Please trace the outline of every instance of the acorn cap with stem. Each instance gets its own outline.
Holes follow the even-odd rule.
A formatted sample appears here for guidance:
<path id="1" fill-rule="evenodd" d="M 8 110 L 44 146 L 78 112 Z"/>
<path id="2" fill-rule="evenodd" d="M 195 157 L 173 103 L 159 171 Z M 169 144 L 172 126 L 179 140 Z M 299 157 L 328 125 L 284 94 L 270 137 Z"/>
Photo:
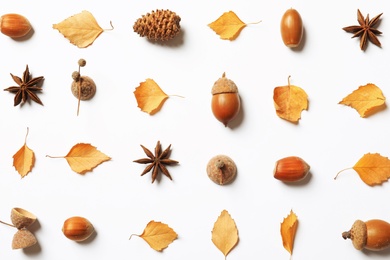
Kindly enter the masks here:
<path id="1" fill-rule="evenodd" d="M 37 239 L 36 238 L 30 231 L 25 228 L 21 228 L 23 229 L 20 229 L 14 234 L 12 242 L 12 249 L 19 249 L 26 248 L 32 246 L 37 243 Z"/>
<path id="2" fill-rule="evenodd" d="M 356 220 L 352 226 L 350 230 L 342 233 L 342 237 L 345 239 L 351 239 L 354 247 L 358 250 L 361 250 L 366 246 L 367 242 L 367 228 L 366 224 L 362 221 L 360 220 Z"/>
<path id="3" fill-rule="evenodd" d="M 231 80 L 225 77 L 225 73 L 223 73 L 222 77 L 217 80 L 214 84 L 212 89 L 212 93 L 213 95 L 223 93 L 238 93 L 238 88 L 235 83 Z"/>
<path id="4" fill-rule="evenodd" d="M 29 226 L 37 220 L 36 216 L 30 212 L 21 208 L 13 208 L 11 211 L 11 221 L 14 226 L 18 229 L 24 228 Z"/>

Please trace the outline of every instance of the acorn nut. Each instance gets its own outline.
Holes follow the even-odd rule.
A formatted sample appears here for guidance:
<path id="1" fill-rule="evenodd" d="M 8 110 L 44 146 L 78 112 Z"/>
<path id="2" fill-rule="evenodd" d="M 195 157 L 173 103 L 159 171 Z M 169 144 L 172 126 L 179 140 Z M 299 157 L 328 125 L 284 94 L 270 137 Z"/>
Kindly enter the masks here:
<path id="1" fill-rule="evenodd" d="M 383 250 L 390 247 L 390 224 L 385 221 L 377 219 L 374 219 L 364 222 L 360 220 L 356 220 L 352 226 L 350 230 L 342 233 L 342 237 L 345 239 L 351 239 L 354 247 L 358 250 L 367 249 L 367 250 L 376 251 Z"/>
<path id="2" fill-rule="evenodd" d="M 12 13 L 8 14 L 5 14 L 0 17 L 0 30 L 3 34 L 8 36 L 12 38 L 19 38 L 24 36 L 28 34 L 32 28 L 30 22 L 24 16 L 17 14 Z"/>
<path id="3" fill-rule="evenodd" d="M 84 241 L 90 237 L 93 233 L 94 232 L 94 228 L 92 224 L 86 218 L 78 216 L 73 216 L 75 217 L 68 218 L 64 223 L 62 229 L 63 234 L 69 239 L 78 242 Z"/>
<path id="4" fill-rule="evenodd" d="M 299 46 L 303 36 L 303 24 L 302 19 L 298 11 L 294 9 L 291 8 L 286 11 L 282 17 L 281 21 L 280 28 L 282 39 L 285 45 L 292 48 L 297 47 Z"/>
<path id="5" fill-rule="evenodd" d="M 19 249 L 26 248 L 32 246 L 37 243 L 37 239 L 36 238 L 30 231 L 25 228 L 21 228 L 23 229 L 20 229 L 14 234 L 12 242 L 12 249 Z"/>
<path id="6" fill-rule="evenodd" d="M 274 170 L 274 178 L 284 182 L 297 182 L 303 180 L 307 175 L 309 173 L 310 167 L 304 160 L 299 157 L 295 156 L 289 156 L 291 157 L 286 157 L 281 159 L 276 162 Z"/>
<path id="7" fill-rule="evenodd" d="M 235 83 L 231 80 L 226 78 L 224 72 L 221 79 L 220 77 L 214 84 L 212 88 L 212 100 L 211 105 L 212 111 L 217 120 L 223 123 L 226 127 L 229 122 L 235 118 L 238 114 L 240 110 L 240 98 L 238 93 L 238 89 Z"/>
<path id="8" fill-rule="evenodd" d="M 11 221 L 14 226 L 18 229 L 25 228 L 29 226 L 37 220 L 36 216 L 30 212 L 21 208 L 13 208 L 11 211 Z"/>
<path id="9" fill-rule="evenodd" d="M 222 185 L 228 184 L 229 183 L 233 180 L 237 173 L 237 168 L 235 162 L 229 157 L 225 155 L 217 155 L 210 159 L 207 165 L 207 172 L 208 176 L 211 180 L 217 184 Z"/>

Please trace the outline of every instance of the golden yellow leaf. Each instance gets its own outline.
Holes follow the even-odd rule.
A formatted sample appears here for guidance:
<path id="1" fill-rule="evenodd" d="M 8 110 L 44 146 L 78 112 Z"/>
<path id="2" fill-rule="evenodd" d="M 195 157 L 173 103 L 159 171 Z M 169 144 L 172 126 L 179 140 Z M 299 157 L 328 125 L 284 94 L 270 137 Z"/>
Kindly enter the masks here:
<path id="1" fill-rule="evenodd" d="M 221 39 L 228 40 L 233 40 L 237 38 L 241 31 L 247 24 L 247 23 L 242 22 L 238 16 L 232 11 L 231 11 L 223 13 L 217 20 L 207 25 L 220 36 Z"/>
<path id="2" fill-rule="evenodd" d="M 277 115 L 281 118 L 289 121 L 295 123 L 297 123 L 301 116 L 301 112 L 308 109 L 308 97 L 305 91 L 301 88 L 297 86 L 290 85 L 290 81 L 287 86 L 280 86 L 275 88 L 273 98 L 276 111 Z"/>
<path id="3" fill-rule="evenodd" d="M 159 111 L 166 100 L 169 96 L 163 92 L 156 82 L 152 79 L 146 79 L 146 81 L 141 83 L 135 90 L 134 92 L 139 108 L 143 111 L 151 115 L 152 115 Z"/>
<path id="4" fill-rule="evenodd" d="M 13 157 L 13 165 L 18 172 L 21 176 L 22 178 L 26 176 L 32 169 L 34 165 L 35 161 L 35 156 L 33 150 L 32 150 L 26 145 L 26 141 L 28 133 L 28 129 L 27 128 L 27 133 L 25 139 L 24 145 L 17 151 Z"/>
<path id="5" fill-rule="evenodd" d="M 166 224 L 160 222 L 150 221 L 145 228 L 142 234 L 140 235 L 135 235 L 142 238 L 148 243 L 150 247 L 157 251 L 161 251 L 160 252 L 164 249 L 175 240 L 178 236 L 176 232 Z M 131 235 L 130 238 L 132 237 Z"/>
<path id="6" fill-rule="evenodd" d="M 65 158 L 70 166 L 72 170 L 80 174 L 83 174 L 91 170 L 96 167 L 100 164 L 111 159 L 111 158 L 106 155 L 98 150 L 93 146 L 89 144 L 83 143 L 79 143 L 74 145 L 66 156 L 62 157 L 57 157 L 47 156 L 53 158 Z"/>
<path id="7" fill-rule="evenodd" d="M 281 232 L 282 239 L 284 248 L 292 255 L 295 237 L 296 231 L 297 230 L 298 220 L 296 214 L 291 210 L 289 215 L 285 218 L 281 224 L 280 232 Z"/>
<path id="8" fill-rule="evenodd" d="M 379 185 L 386 181 L 390 178 L 390 160 L 386 157 L 382 156 L 377 153 L 372 154 L 368 153 L 363 156 L 352 168 L 356 171 L 363 182 L 370 186 Z M 335 179 L 337 178 L 338 174 L 345 170 L 341 170 L 336 176 Z"/>
<path id="9" fill-rule="evenodd" d="M 223 210 L 214 225 L 212 232 L 212 241 L 214 244 L 224 255 L 226 257 L 229 253 L 235 246 L 238 242 L 238 231 L 235 222 L 231 217 L 229 213 L 225 210 Z"/>
<path id="10" fill-rule="evenodd" d="M 361 86 L 343 99 L 339 104 L 347 105 L 355 109 L 359 114 L 363 118 L 371 115 L 377 111 L 385 105 L 385 98 L 382 93 L 381 89 L 374 84 L 368 83 L 367 85 Z"/>
<path id="11" fill-rule="evenodd" d="M 80 13 L 72 16 L 68 18 L 57 24 L 53 24 L 53 29 L 56 29 L 68 39 L 69 39 L 71 43 L 81 48 L 85 48 L 92 44 L 95 40 L 103 31 L 103 30 L 99 25 L 93 15 L 88 11 L 83 11 Z"/>

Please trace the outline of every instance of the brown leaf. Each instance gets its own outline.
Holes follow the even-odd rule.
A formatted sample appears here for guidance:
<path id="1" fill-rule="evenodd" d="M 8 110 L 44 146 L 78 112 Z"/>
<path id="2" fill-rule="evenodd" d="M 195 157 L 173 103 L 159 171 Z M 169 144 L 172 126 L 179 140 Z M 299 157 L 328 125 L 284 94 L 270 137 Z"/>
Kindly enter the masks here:
<path id="1" fill-rule="evenodd" d="M 298 220 L 296 214 L 291 210 L 289 215 L 285 218 L 281 224 L 280 232 L 281 232 L 282 239 L 284 248 L 292 255 L 296 230 L 297 230 Z"/>
<path id="2" fill-rule="evenodd" d="M 289 121 L 295 123 L 297 123 L 301 116 L 301 112 L 308 109 L 308 97 L 305 91 L 301 88 L 297 86 L 291 85 L 290 86 L 290 82 L 287 86 L 282 86 L 274 88 L 274 96 L 273 94 L 274 104 L 277 115 L 281 118 Z"/>
<path id="3" fill-rule="evenodd" d="M 145 228 L 142 234 L 140 235 L 135 235 L 142 238 L 148 243 L 150 247 L 157 251 L 161 251 L 160 252 L 164 249 L 175 240 L 178 236 L 176 232 L 166 224 L 160 222 L 150 221 Z M 130 238 L 132 237 L 131 235 Z"/>
<path id="4" fill-rule="evenodd" d="M 24 145 L 17 151 L 13 157 L 13 165 L 18 172 L 21 176 L 22 178 L 26 176 L 32 169 L 34 165 L 35 161 L 35 156 L 33 150 L 32 150 L 26 145 L 26 141 L 28 133 L 28 127 L 27 129 L 27 133 L 25 139 Z"/>
<path id="5" fill-rule="evenodd" d="M 96 167 L 100 164 L 111 159 L 111 158 L 106 155 L 98 150 L 93 146 L 89 144 L 83 143 L 79 143 L 73 146 L 67 155 L 63 157 L 57 157 L 47 156 L 53 158 L 65 158 L 70 166 L 72 170 L 80 174 L 83 174 L 89 171 Z"/>
<path id="6" fill-rule="evenodd" d="M 221 39 L 228 40 L 234 40 L 237 38 L 241 31 L 247 24 L 241 21 L 239 17 L 232 11 L 231 11 L 223 13 L 217 20 L 207 25 L 220 36 Z"/>
<path id="7" fill-rule="evenodd" d="M 370 186 L 379 185 L 386 181 L 390 178 L 390 160 L 386 157 L 382 156 L 377 153 L 373 154 L 369 153 L 363 156 L 352 168 L 356 171 L 363 182 Z M 336 176 L 335 179 L 337 178 L 338 174 L 345 170 L 341 170 Z"/>
<path id="8" fill-rule="evenodd" d="M 370 83 L 360 87 L 347 96 L 341 101 L 338 103 L 349 106 L 357 110 L 361 117 L 366 117 L 374 113 L 380 109 L 385 103 L 385 98 L 382 93 L 381 89 L 374 84 Z"/>
<path id="9" fill-rule="evenodd" d="M 71 43 L 81 48 L 85 48 L 92 44 L 95 40 L 103 31 L 103 30 L 99 25 L 94 17 L 89 11 L 83 11 L 80 13 L 72 16 L 68 18 L 57 24 L 53 24 L 53 28 L 58 30 L 61 33 L 68 39 L 69 39 Z"/>
<path id="10" fill-rule="evenodd" d="M 163 92 L 156 82 L 152 79 L 146 79 L 146 81 L 141 83 L 135 90 L 134 92 L 139 108 L 143 111 L 151 115 L 152 115 L 159 111 L 166 100 L 169 96 Z"/>
<path id="11" fill-rule="evenodd" d="M 214 225 L 212 232 L 212 241 L 214 244 L 224 255 L 226 257 L 229 253 L 235 246 L 238 242 L 238 231 L 235 222 L 231 217 L 229 213 L 225 210 L 223 210 Z"/>

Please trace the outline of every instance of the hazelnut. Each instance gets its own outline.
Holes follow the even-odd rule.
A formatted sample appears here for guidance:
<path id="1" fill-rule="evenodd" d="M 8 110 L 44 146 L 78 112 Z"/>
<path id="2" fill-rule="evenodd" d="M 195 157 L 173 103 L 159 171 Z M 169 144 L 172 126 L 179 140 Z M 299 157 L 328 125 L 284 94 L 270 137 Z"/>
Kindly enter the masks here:
<path id="1" fill-rule="evenodd" d="M 207 165 L 207 172 L 208 176 L 211 180 L 217 184 L 222 185 L 228 184 L 229 183 L 233 180 L 237 173 L 237 169 L 236 165 L 233 160 L 229 157 L 225 155 L 218 155 L 210 159 Z"/>
<path id="2" fill-rule="evenodd" d="M 87 239 L 93 234 L 94 230 L 94 228 L 92 224 L 85 218 L 77 216 L 69 218 L 64 222 L 62 229 L 62 231 L 67 238 L 71 240 L 79 242 L 83 241 Z"/>
<path id="3" fill-rule="evenodd" d="M 274 178 L 284 182 L 296 182 L 304 179 L 307 175 L 310 169 L 310 166 L 302 159 L 298 157 L 294 156 L 289 156 L 291 157 L 286 157 L 281 159 L 276 162 L 274 170 Z"/>
<path id="4" fill-rule="evenodd" d="M 1 33 L 8 36 L 12 38 L 18 38 L 22 37 L 26 35 L 30 32 L 31 28 L 31 24 L 30 23 L 24 16 L 17 14 L 9 13 L 11 14 L 6 14 L 1 16 L 0 19 L 0 25 Z"/>

